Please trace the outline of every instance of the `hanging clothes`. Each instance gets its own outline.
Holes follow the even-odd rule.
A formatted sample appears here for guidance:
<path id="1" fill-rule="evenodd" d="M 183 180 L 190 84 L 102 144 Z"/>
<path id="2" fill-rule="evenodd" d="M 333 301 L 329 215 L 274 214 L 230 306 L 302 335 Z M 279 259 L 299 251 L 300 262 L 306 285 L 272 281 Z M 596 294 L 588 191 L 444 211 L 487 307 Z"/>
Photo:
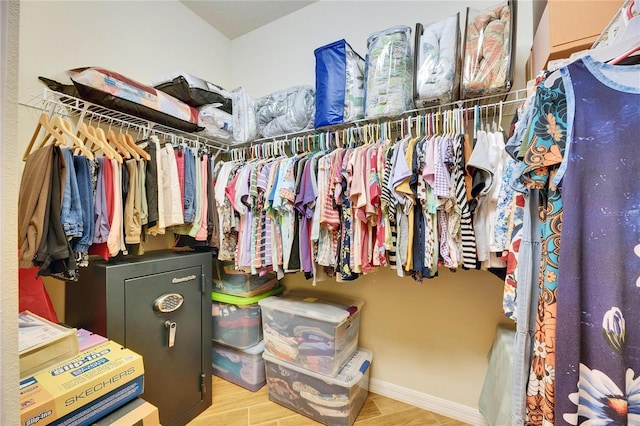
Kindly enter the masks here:
<path id="1" fill-rule="evenodd" d="M 591 422 L 606 424 L 640 424 L 640 311 L 640 223 L 639 219 L 640 187 L 637 177 L 640 170 L 640 66 L 615 66 L 597 62 L 587 56 L 561 69 L 567 96 L 569 122 L 567 152 L 563 164 L 567 172 L 558 175 L 553 183 L 557 183 L 562 177 L 562 193 L 565 198 L 559 264 L 557 315 L 558 322 L 556 360 L 556 424 L 576 425 Z"/>
<path id="2" fill-rule="evenodd" d="M 532 309 L 536 314 L 531 364 L 526 403 L 527 409 L 527 420 L 539 424 L 546 422 L 555 423 L 555 373 L 556 329 L 558 260 L 563 208 L 563 199 L 560 189 L 552 182 L 564 155 L 566 141 L 567 103 L 562 79 L 556 73 L 549 76 L 537 89 L 531 127 L 526 143 L 522 146 L 524 166 L 522 172 L 521 181 L 530 188 L 539 190 L 540 200 L 529 199 L 530 202 L 539 202 L 540 237 L 542 243 L 537 295 L 531 302 L 537 307 Z"/>

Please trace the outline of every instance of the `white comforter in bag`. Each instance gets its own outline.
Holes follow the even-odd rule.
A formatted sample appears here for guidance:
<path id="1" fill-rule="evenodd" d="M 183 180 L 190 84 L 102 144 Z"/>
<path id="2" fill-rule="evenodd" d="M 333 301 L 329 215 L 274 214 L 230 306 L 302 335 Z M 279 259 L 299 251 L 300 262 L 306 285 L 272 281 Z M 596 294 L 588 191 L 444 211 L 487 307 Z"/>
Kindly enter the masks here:
<path id="1" fill-rule="evenodd" d="M 427 101 L 441 99 L 446 102 L 452 100 L 454 91 L 458 89 L 453 85 L 456 78 L 457 68 L 458 28 L 458 16 L 456 15 L 425 26 L 417 48 L 419 49 L 416 79 L 417 100 Z"/>
<path id="2" fill-rule="evenodd" d="M 291 88 L 275 92 L 269 95 L 256 100 L 256 115 L 258 127 L 258 132 L 264 137 L 271 137 L 313 128 L 315 113 L 315 90 L 310 86 L 297 86 Z"/>

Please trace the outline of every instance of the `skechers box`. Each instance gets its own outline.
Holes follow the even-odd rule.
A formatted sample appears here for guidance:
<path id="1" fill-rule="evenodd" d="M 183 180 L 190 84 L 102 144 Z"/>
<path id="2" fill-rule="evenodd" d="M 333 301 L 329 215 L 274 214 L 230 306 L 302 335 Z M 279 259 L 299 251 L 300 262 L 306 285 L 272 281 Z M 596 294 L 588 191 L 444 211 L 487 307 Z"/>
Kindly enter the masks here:
<path id="1" fill-rule="evenodd" d="M 310 292 L 293 290 L 281 296 L 266 298 L 258 302 L 262 309 L 263 335 L 265 342 L 265 353 L 272 357 L 291 363 L 320 374 L 335 376 L 356 350 L 358 343 L 360 313 L 364 304 L 363 300 L 318 292 Z"/>
<path id="2" fill-rule="evenodd" d="M 113 341 L 109 341 L 89 349 L 66 361 L 47 368 L 20 382 L 21 426 L 41 425 L 65 425 L 84 426 L 106 415 L 140 395 L 143 390 L 143 361 L 141 356 Z"/>
<path id="3" fill-rule="evenodd" d="M 212 340 L 216 342 L 237 348 L 242 349 L 255 345 L 262 339 L 262 328 L 261 309 L 258 303 L 262 299 L 282 293 L 284 290 L 284 286 L 279 286 L 269 291 L 255 296 L 245 298 L 216 292 L 212 292 L 212 317 L 213 325 Z"/>
<path id="4" fill-rule="evenodd" d="M 349 426 L 354 423 L 368 395 L 369 381 L 369 367 L 373 356 L 371 350 L 359 348 L 335 378 L 317 374 L 269 356 L 264 354 L 269 399 L 324 424 L 332 426 Z"/>

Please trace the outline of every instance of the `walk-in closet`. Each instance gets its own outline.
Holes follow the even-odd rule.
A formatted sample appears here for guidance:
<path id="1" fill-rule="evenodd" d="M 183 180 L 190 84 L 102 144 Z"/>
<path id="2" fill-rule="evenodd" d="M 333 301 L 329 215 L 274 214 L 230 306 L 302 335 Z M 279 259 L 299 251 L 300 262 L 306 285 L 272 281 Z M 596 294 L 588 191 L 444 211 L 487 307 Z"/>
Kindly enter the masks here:
<path id="1" fill-rule="evenodd" d="M 640 4 L 637 0 L 295 1 L 144 0 L 143 1 L 1 1 L 1 208 L 2 243 L 0 298 L 0 425 L 286 426 L 417 425 L 465 426 L 640 425 L 640 186 Z"/>

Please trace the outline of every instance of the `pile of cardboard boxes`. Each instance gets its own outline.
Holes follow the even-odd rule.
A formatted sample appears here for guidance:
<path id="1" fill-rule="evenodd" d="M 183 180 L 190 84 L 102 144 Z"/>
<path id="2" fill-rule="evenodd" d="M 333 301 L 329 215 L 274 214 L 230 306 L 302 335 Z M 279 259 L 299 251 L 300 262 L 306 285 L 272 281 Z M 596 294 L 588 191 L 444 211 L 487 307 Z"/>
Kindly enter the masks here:
<path id="1" fill-rule="evenodd" d="M 121 425 L 141 424 L 145 426 L 159 426 L 158 408 L 139 398 L 143 391 L 144 366 L 141 356 L 115 342 L 83 330 L 72 329 L 53 323 L 26 310 L 19 315 L 20 373 L 20 409 L 22 426 L 47 425 Z"/>

